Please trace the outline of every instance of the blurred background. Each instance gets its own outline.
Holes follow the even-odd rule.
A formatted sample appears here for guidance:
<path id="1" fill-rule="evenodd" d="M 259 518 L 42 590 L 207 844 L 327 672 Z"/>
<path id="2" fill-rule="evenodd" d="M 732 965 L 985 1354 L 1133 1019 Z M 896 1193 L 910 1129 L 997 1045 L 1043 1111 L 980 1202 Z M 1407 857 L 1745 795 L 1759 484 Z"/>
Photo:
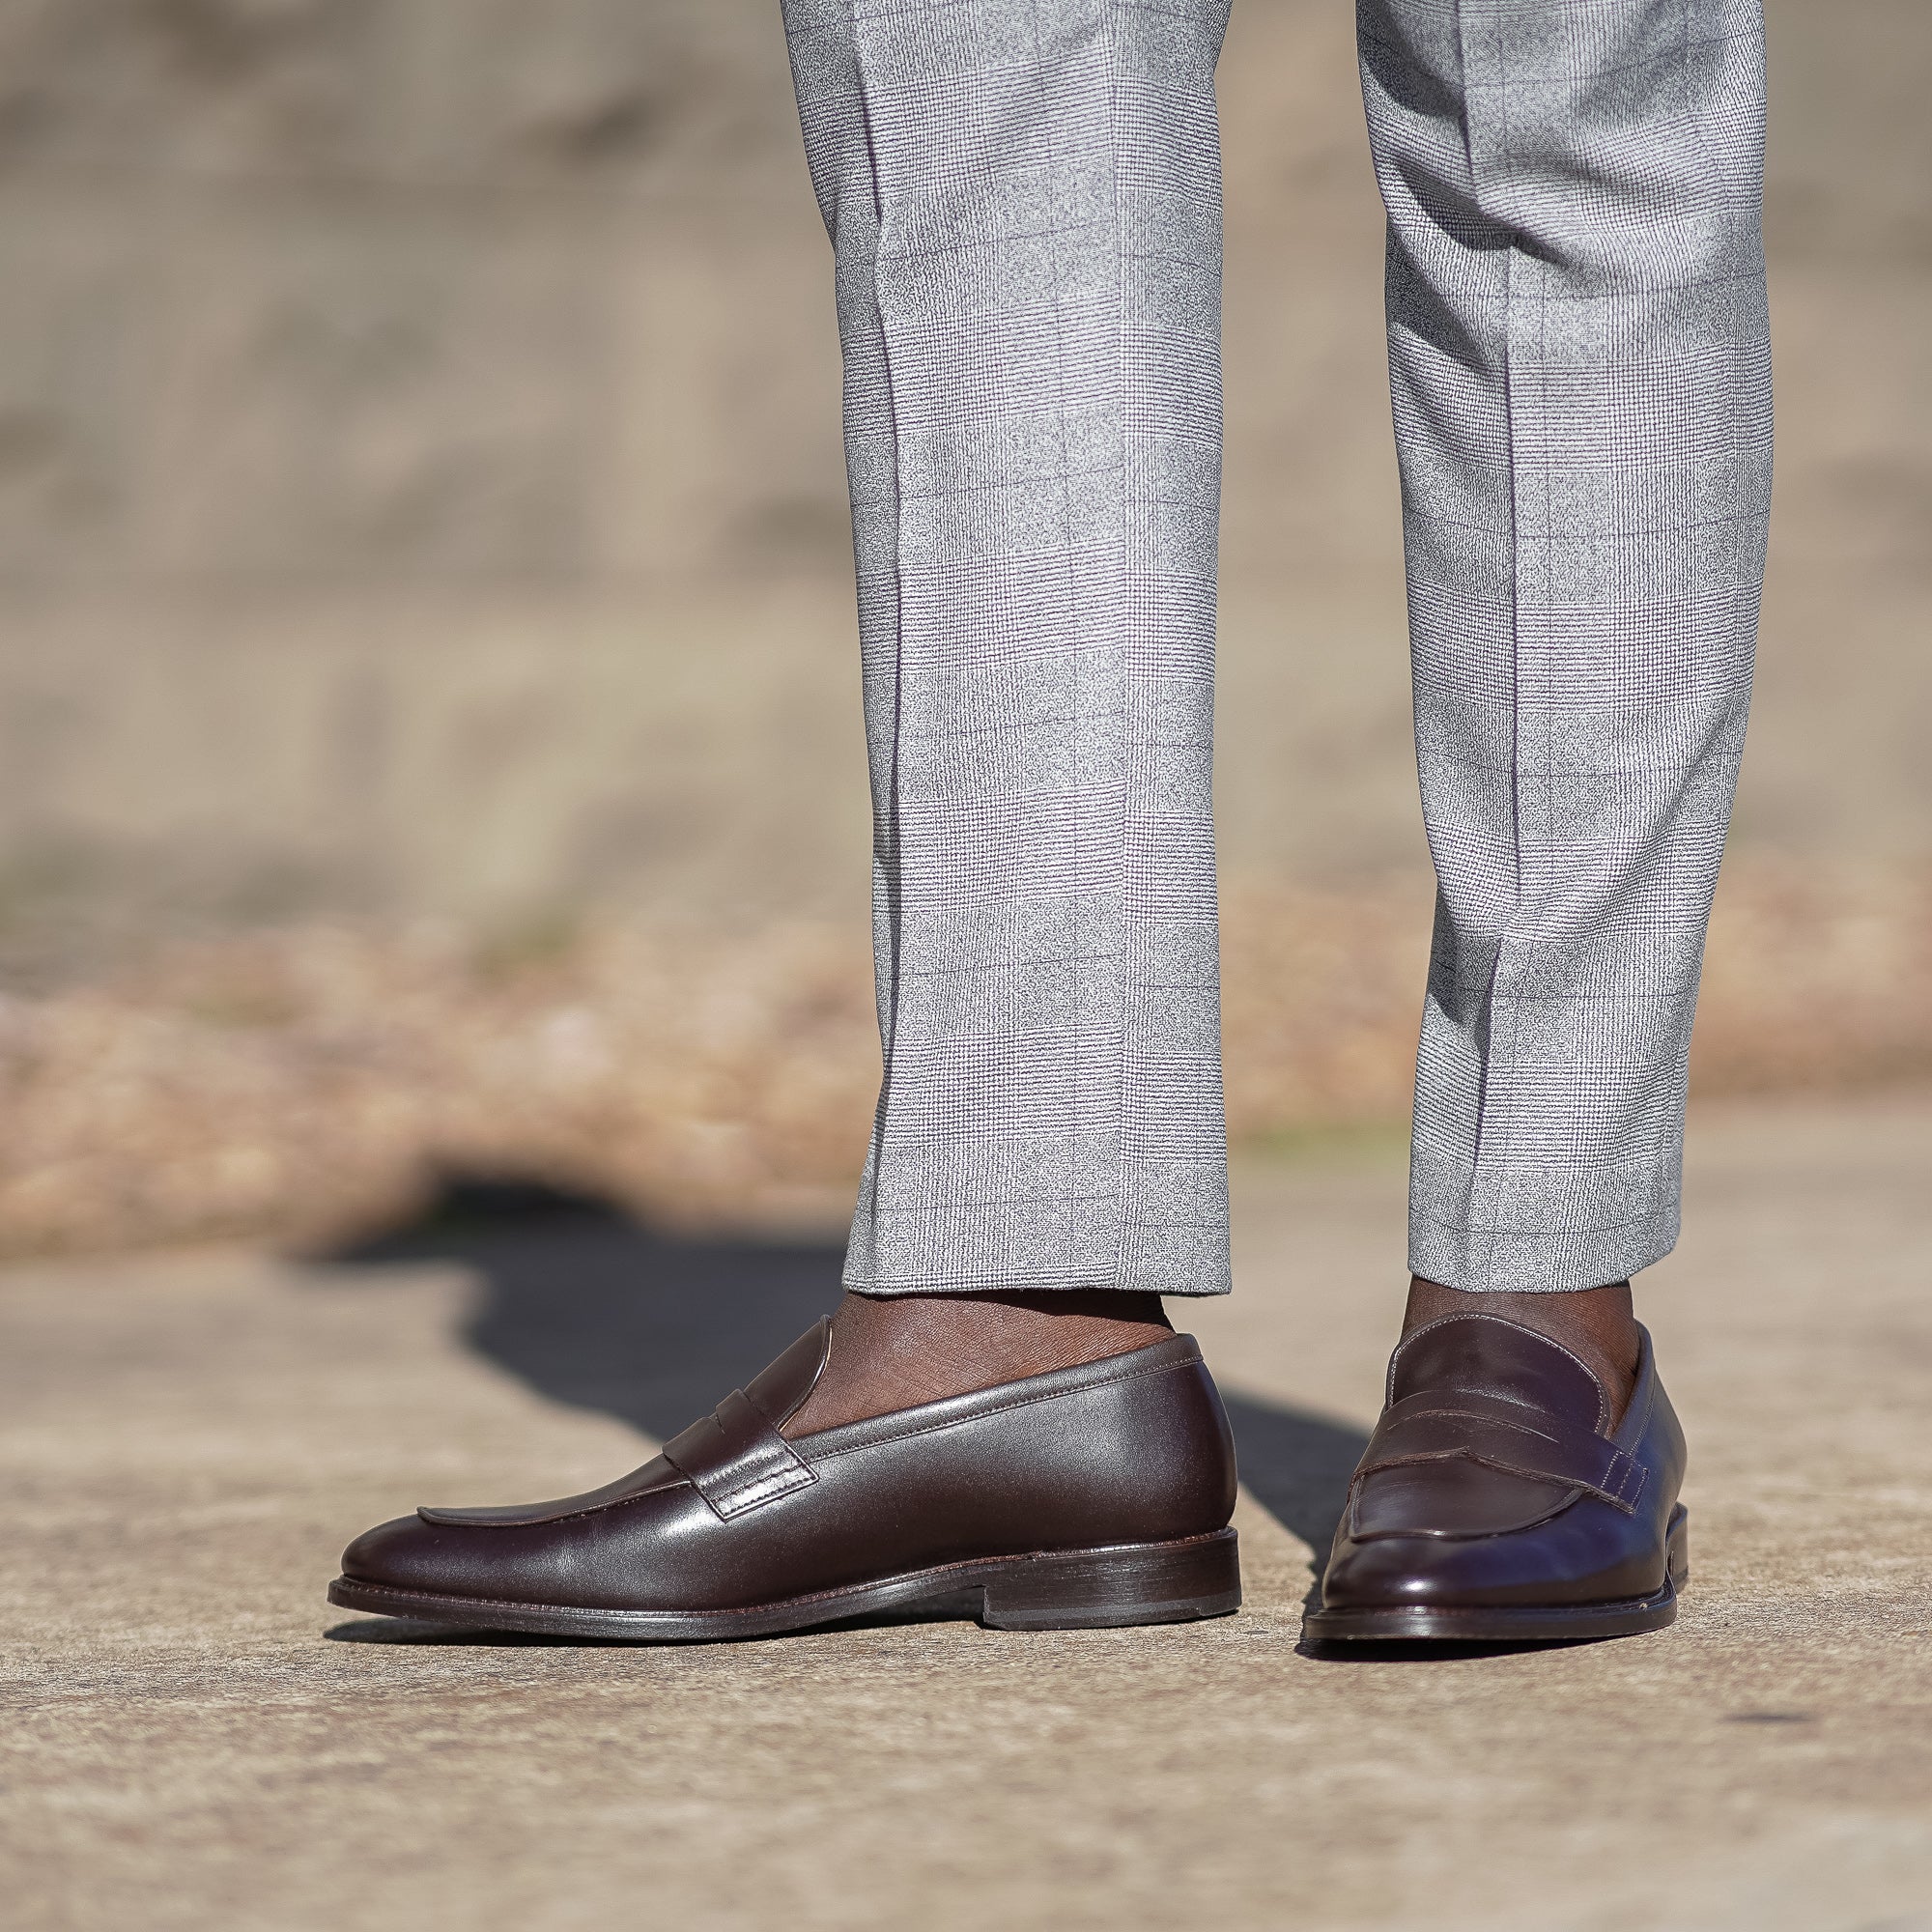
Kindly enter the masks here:
<path id="1" fill-rule="evenodd" d="M 0 1250 L 19 1252 L 210 1237 L 333 1238 L 396 1213 L 454 1168 L 598 1190 L 670 1223 L 834 1221 L 849 1203 L 878 1074 L 867 945 L 867 823 L 828 246 L 806 180 L 774 0 L 0 0 Z M 1221 808 L 1231 1121 L 1244 1144 L 1401 1135 L 1426 952 L 1430 888 L 1415 807 L 1394 469 L 1380 327 L 1381 236 L 1344 0 L 1238 0 L 1221 73 L 1229 197 Z M 1932 1081 L 1932 25 L 1924 0 L 1772 0 L 1773 126 L 1768 209 L 1781 443 L 1756 712 L 1698 1032 L 1700 1094 Z"/>

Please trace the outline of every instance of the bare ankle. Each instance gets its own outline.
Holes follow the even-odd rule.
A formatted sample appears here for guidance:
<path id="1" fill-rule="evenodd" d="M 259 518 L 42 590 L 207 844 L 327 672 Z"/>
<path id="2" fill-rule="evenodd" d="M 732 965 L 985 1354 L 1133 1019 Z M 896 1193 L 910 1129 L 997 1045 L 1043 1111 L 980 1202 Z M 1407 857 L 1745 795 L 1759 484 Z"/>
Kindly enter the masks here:
<path id="1" fill-rule="evenodd" d="M 1641 1345 L 1628 1280 L 1582 1291 L 1554 1293 L 1465 1292 L 1415 1277 L 1411 1281 L 1403 1333 L 1449 1314 L 1486 1313 L 1511 1320 L 1550 1337 L 1577 1354 L 1604 1383 L 1610 1400 L 1611 1427 L 1620 1419 L 1634 1390 Z"/>

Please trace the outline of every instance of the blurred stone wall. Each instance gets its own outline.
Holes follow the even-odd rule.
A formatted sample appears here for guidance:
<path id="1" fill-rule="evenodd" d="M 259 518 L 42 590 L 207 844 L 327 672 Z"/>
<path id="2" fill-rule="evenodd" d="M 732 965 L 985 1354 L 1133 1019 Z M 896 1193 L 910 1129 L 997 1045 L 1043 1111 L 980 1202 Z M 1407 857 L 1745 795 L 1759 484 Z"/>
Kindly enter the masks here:
<path id="1" fill-rule="evenodd" d="M 850 896 L 864 848 L 826 240 L 804 175 L 775 6 L 721 0 L 7 0 L 0 17 L 0 911 L 19 945 L 209 920 L 273 920 L 323 910 L 532 915 L 598 894 Z"/>
<path id="2" fill-rule="evenodd" d="M 576 907 L 857 911 L 866 890 L 866 809 L 827 245 L 805 176 L 774 0 L 0 0 L 0 961 L 30 977 L 117 951 L 133 935 L 350 912 L 526 925 Z M 1229 187 L 1222 838 L 1232 870 L 1337 883 L 1418 866 L 1393 474 L 1379 324 L 1380 226 L 1362 131 L 1346 0 L 1238 0 L 1222 74 Z M 1776 558 L 1740 842 L 1830 866 L 1851 851 L 1923 852 L 1932 805 L 1932 10 L 1921 0 L 1775 0 L 1774 247 L 1781 429 Z"/>

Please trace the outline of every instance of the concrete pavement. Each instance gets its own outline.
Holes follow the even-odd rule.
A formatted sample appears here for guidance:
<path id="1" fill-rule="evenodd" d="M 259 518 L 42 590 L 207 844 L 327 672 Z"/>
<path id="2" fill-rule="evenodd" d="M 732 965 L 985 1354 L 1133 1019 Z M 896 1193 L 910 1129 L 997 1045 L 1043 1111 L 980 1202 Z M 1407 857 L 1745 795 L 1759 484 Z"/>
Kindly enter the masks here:
<path id="1" fill-rule="evenodd" d="M 7 1923 L 22 1927 L 382 1932 L 407 1927 L 562 1928 L 1374 1927 L 1392 1932 L 1932 1932 L 1932 1102 L 1706 1115 L 1695 1123 L 1688 1238 L 1641 1295 L 1692 1441 L 1692 1589 L 1674 1631 L 1608 1645 L 1435 1660 L 1319 1661 L 1295 1649 L 1310 1557 L 1373 1411 L 1400 1294 L 1401 1165 L 1385 1148 L 1344 1147 L 1244 1172 L 1237 1200 L 1238 1293 L 1194 1321 L 1233 1399 L 1243 1454 L 1247 1609 L 1208 1626 L 1026 1637 L 955 1625 L 867 1626 L 766 1642 L 660 1650 L 454 1637 L 328 1610 L 320 1593 L 349 1534 L 417 1500 L 506 1500 L 602 1481 L 708 1405 L 830 1300 L 836 1244 L 677 1246 L 558 1205 L 535 1215 L 470 1194 L 436 1224 L 352 1255 L 303 1263 L 231 1251 L 13 1266 L 0 1275 L 0 1621 L 6 1638 L 0 1787 Z"/>

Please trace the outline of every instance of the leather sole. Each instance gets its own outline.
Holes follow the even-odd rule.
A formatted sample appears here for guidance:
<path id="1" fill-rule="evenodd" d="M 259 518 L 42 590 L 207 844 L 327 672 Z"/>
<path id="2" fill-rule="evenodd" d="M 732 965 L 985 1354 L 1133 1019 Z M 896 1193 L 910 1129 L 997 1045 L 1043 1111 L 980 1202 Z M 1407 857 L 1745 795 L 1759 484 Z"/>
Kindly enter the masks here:
<path id="1" fill-rule="evenodd" d="M 1577 1641 L 1640 1634 L 1663 1628 L 1676 1620 L 1678 1595 L 1689 1579 L 1687 1509 L 1676 1505 L 1668 1523 L 1666 1576 L 1661 1590 L 1646 1598 L 1594 1604 L 1465 1605 L 1399 1605 L 1321 1608 L 1305 1614 L 1303 1639 L 1315 1643 L 1414 1641 L 1455 1643 Z"/>
<path id="2" fill-rule="evenodd" d="M 646 1641 L 707 1641 L 788 1633 L 859 1616 L 897 1614 L 975 1618 L 986 1628 L 1016 1631 L 1112 1628 L 1186 1621 L 1234 1613 L 1241 1602 L 1236 1535 L 1232 1528 L 1175 1542 L 1040 1553 L 954 1563 L 762 1605 L 705 1611 L 628 1610 L 507 1602 L 405 1590 L 340 1577 L 328 1587 L 327 1600 L 338 1607 L 475 1628 L 585 1638 Z"/>

